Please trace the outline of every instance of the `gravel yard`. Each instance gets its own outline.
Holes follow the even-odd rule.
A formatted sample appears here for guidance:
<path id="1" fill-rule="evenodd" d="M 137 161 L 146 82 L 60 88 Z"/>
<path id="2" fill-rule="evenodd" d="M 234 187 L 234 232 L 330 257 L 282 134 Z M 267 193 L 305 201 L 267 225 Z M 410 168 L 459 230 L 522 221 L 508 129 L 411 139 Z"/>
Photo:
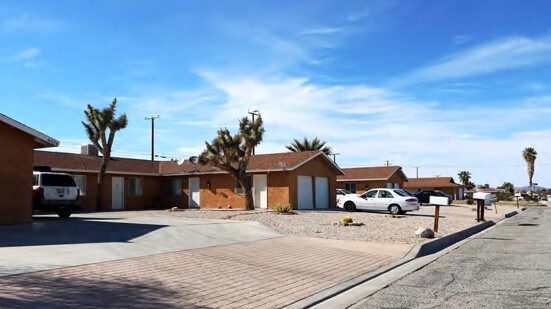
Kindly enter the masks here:
<path id="1" fill-rule="evenodd" d="M 187 210 L 167 213 L 176 216 L 221 219 L 257 221 L 285 235 L 292 236 L 298 236 L 315 237 L 344 240 L 354 240 L 387 243 L 415 244 L 424 241 L 413 233 L 420 227 L 433 228 L 434 216 L 434 207 L 428 206 L 421 206 L 421 210 L 409 213 L 404 216 L 393 217 L 386 213 L 360 212 L 347 212 L 339 210 L 319 211 L 295 211 L 295 214 L 286 215 L 276 214 L 270 211 L 208 210 Z M 447 206 L 440 209 L 439 232 L 435 234 L 438 237 L 459 231 L 477 224 L 476 220 L 476 213 L 471 206 Z M 493 206 L 485 210 L 485 219 L 490 220 L 501 218 L 506 213 L 517 209 L 512 206 L 499 206 L 497 215 Z M 330 223 L 338 221 L 345 215 L 349 215 L 355 222 L 365 224 L 362 226 L 335 226 Z"/>

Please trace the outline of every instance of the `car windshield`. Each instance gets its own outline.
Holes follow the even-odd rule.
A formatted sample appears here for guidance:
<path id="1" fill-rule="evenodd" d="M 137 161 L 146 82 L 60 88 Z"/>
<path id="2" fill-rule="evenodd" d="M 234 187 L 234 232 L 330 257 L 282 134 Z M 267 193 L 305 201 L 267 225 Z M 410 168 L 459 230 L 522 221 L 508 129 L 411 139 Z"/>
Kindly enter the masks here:
<path id="1" fill-rule="evenodd" d="M 413 194 L 408 191 L 399 189 L 394 189 L 394 192 L 399 195 L 402 196 L 414 196 Z"/>
<path id="2" fill-rule="evenodd" d="M 58 174 L 43 174 L 42 177 L 42 185 L 45 186 L 69 187 L 75 187 L 76 185 L 72 177 L 68 175 Z"/>
<path id="3" fill-rule="evenodd" d="M 344 189 L 339 189 L 342 193 L 347 194 L 351 194 L 353 193 L 348 190 Z"/>
<path id="4" fill-rule="evenodd" d="M 447 194 L 443 192 L 438 190 L 434 190 L 434 193 L 439 196 L 446 196 Z"/>

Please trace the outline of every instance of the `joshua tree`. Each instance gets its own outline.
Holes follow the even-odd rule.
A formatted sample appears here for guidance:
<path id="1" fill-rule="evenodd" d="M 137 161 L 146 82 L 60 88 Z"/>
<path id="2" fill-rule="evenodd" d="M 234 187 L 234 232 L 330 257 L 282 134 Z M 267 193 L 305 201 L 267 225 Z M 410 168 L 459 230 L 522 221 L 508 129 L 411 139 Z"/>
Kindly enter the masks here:
<path id="1" fill-rule="evenodd" d="M 529 180 L 530 191 L 530 195 L 532 195 L 533 185 L 533 177 L 535 169 L 535 162 L 537 154 L 537 153 L 534 148 L 530 147 L 526 148 L 525 148 L 522 154 L 525 161 L 526 161 Z"/>
<path id="2" fill-rule="evenodd" d="M 471 173 L 469 171 L 463 170 L 465 171 L 460 171 L 458 174 L 461 184 L 467 188 L 469 188 L 469 185 L 471 177 Z"/>
<path id="3" fill-rule="evenodd" d="M 325 146 L 326 142 L 318 139 L 317 137 L 310 141 L 305 137 L 302 142 L 296 139 L 294 139 L 292 143 L 286 146 L 287 149 L 293 152 L 300 152 L 305 151 L 320 150 L 327 155 L 331 155 L 332 151 L 331 147 Z"/>
<path id="4" fill-rule="evenodd" d="M 111 158 L 111 152 L 116 132 L 126 127 L 128 122 L 126 114 L 124 113 L 119 117 L 115 119 L 115 115 L 117 99 L 115 98 L 109 106 L 100 110 L 88 104 L 87 108 L 84 112 L 86 119 L 82 123 L 85 129 L 89 139 L 102 155 L 102 159 L 98 175 L 96 191 L 96 209 L 100 211 L 103 193 L 102 185 L 104 181 L 105 173 L 109 162 Z"/>
<path id="5" fill-rule="evenodd" d="M 262 140 L 264 131 L 262 117 L 259 115 L 254 122 L 250 121 L 247 117 L 243 117 L 239 122 L 238 134 L 232 136 L 227 128 L 217 130 L 217 137 L 213 139 L 211 143 L 205 142 L 206 149 L 199 155 L 199 163 L 205 165 L 210 164 L 227 172 L 236 179 L 244 190 L 246 201 L 246 209 L 254 209 L 252 190 L 252 184 L 247 179 L 246 171 L 253 150 Z"/>

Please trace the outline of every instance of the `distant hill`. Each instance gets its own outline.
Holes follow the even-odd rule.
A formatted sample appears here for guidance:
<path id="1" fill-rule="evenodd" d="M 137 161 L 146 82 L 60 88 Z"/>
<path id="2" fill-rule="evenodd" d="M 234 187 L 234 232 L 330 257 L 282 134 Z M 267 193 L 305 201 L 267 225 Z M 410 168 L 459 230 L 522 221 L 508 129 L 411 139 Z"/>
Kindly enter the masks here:
<path id="1" fill-rule="evenodd" d="M 522 190 L 526 191 L 530 191 L 530 186 L 525 186 L 523 187 L 515 187 L 515 191 Z M 549 189 L 542 186 L 534 186 L 534 190 L 536 191 L 545 190 L 543 189 L 548 190 L 549 190 Z"/>

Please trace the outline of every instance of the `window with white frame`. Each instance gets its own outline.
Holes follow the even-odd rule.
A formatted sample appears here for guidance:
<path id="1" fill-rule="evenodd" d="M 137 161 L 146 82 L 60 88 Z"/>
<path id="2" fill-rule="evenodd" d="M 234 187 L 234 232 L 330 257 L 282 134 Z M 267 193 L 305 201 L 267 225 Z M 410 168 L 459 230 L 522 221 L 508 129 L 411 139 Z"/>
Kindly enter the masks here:
<path id="1" fill-rule="evenodd" d="M 80 190 L 80 195 L 84 196 L 85 194 L 86 196 L 86 184 L 87 186 L 86 179 L 86 175 L 73 175 L 75 182 Z"/>
<path id="2" fill-rule="evenodd" d="M 128 192 L 129 196 L 134 197 L 142 196 L 143 194 L 143 178 L 129 178 L 128 181 L 129 185 L 128 188 Z"/>

